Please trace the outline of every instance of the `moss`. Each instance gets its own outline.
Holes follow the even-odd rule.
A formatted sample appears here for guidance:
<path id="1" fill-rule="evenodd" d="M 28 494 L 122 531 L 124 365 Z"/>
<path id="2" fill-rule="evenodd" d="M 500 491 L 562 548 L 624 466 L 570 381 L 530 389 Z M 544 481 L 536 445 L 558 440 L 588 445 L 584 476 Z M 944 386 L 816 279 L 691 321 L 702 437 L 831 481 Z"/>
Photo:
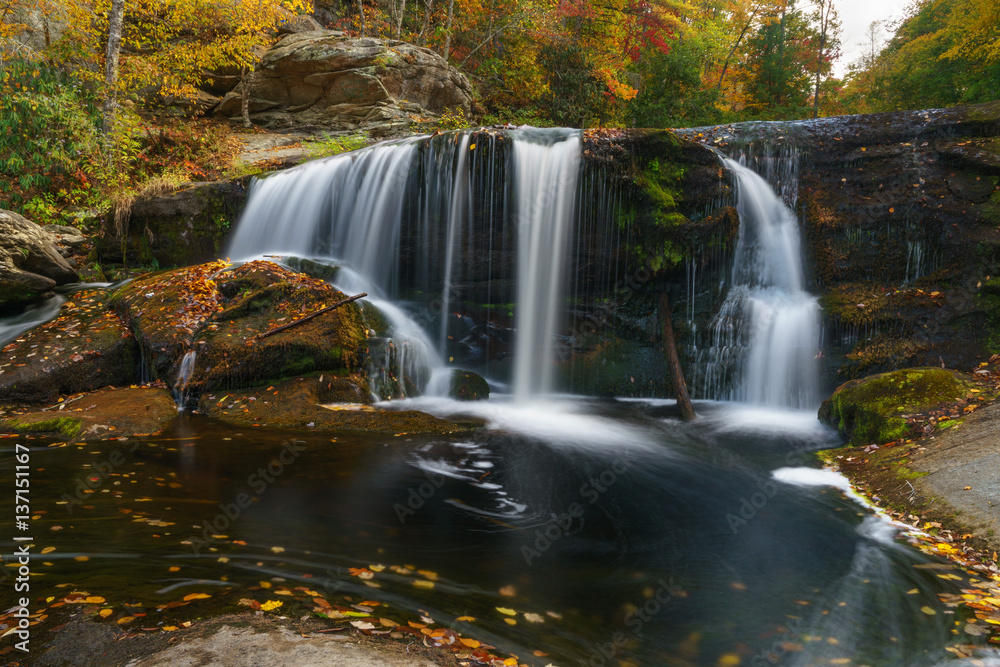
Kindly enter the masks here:
<path id="1" fill-rule="evenodd" d="M 36 432 L 46 432 L 59 433 L 68 438 L 75 438 L 82 431 L 82 422 L 79 418 L 65 417 L 58 417 L 32 422 L 24 421 L 20 422 L 15 420 L 10 423 L 10 428 L 15 432 L 21 433 Z"/>
<path id="2" fill-rule="evenodd" d="M 488 399 L 490 394 L 490 389 L 486 380 L 476 373 L 455 369 L 451 375 L 451 383 L 449 394 L 452 398 L 463 401 L 484 400 Z"/>
<path id="3" fill-rule="evenodd" d="M 996 226 L 1000 226 L 1000 189 L 992 195 L 988 201 L 979 207 L 980 218 L 987 223 Z"/>
<path id="4" fill-rule="evenodd" d="M 985 341 L 987 350 L 992 354 L 1000 354 L 1000 276 L 983 282 L 977 298 L 977 306 L 984 313 L 986 322 Z"/>
<path id="5" fill-rule="evenodd" d="M 970 381 L 960 373 L 938 368 L 914 368 L 885 373 L 846 383 L 837 389 L 831 397 L 824 402 L 819 411 L 820 420 L 837 428 L 841 435 L 848 438 L 851 446 L 887 443 L 909 435 L 909 427 L 902 415 L 926 410 L 941 403 L 957 400 L 966 396 L 971 386 Z"/>

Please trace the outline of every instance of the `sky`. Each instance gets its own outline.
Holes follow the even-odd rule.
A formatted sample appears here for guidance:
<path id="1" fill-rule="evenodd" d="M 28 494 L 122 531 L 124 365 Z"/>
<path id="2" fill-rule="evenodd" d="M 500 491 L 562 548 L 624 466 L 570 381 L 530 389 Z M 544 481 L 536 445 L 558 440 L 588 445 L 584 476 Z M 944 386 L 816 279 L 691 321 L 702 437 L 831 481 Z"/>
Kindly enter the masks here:
<path id="1" fill-rule="evenodd" d="M 841 54 L 840 61 L 834 63 L 834 73 L 838 76 L 842 76 L 846 73 L 848 64 L 858 59 L 868 48 L 865 32 L 872 21 L 881 20 L 885 21 L 900 17 L 910 0 L 835 0 L 835 5 L 840 16 L 843 28 Z M 887 30 L 883 30 L 883 42 L 892 34 Z"/>

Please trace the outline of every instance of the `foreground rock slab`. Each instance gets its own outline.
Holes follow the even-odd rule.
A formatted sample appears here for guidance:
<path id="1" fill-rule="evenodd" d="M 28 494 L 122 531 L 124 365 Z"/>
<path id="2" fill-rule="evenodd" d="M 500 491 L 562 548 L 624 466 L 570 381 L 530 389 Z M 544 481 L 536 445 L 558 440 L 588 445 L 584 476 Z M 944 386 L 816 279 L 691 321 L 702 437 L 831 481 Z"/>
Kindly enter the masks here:
<path id="1" fill-rule="evenodd" d="M 104 439 L 110 437 L 129 437 L 150 435 L 162 430 L 177 416 L 177 407 L 169 391 L 164 388 L 148 387 L 133 387 L 120 389 L 108 388 L 74 397 L 40 410 L 18 412 L 0 421 L 0 432 L 17 433 L 30 433 L 64 438 L 71 442 Z"/>
<path id="2" fill-rule="evenodd" d="M 325 635 L 304 636 L 281 626 L 266 632 L 259 632 L 253 629 L 223 626 L 213 635 L 185 641 L 152 655 L 128 663 L 129 667 L 177 667 L 181 665 L 214 665 L 220 667 L 254 667 L 265 664 L 275 667 L 431 667 L 436 663 L 402 654 L 392 655 L 361 647 L 349 637 Z"/>
<path id="3" fill-rule="evenodd" d="M 331 432 L 357 432 L 399 434 L 455 434 L 466 433 L 479 424 L 462 424 L 440 419 L 419 411 L 386 410 L 364 404 L 368 399 L 359 389 L 359 380 L 355 378 L 322 374 L 316 377 L 300 378 L 257 389 L 204 394 L 199 404 L 199 410 L 210 417 L 240 426 L 261 426 Z"/>
<path id="4" fill-rule="evenodd" d="M 347 633 L 321 633 L 328 627 L 316 620 L 308 621 L 282 620 L 258 614 L 232 614 L 198 622 L 189 628 L 170 633 L 145 633 L 129 632 L 111 625 L 79 618 L 65 624 L 37 649 L 32 643 L 33 665 L 37 667 L 192 667 L 196 665 L 211 665 L 217 667 L 255 667 L 261 665 L 276 667 L 428 667 L 459 664 L 454 658 L 417 643 L 406 644 Z"/>

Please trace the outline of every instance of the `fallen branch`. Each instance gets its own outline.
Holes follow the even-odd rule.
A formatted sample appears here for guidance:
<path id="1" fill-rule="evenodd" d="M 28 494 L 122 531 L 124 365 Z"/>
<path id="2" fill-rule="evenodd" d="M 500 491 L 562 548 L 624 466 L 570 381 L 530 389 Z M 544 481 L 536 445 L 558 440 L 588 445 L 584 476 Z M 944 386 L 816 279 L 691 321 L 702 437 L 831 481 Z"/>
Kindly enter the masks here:
<path id="1" fill-rule="evenodd" d="M 696 415 L 691 402 L 676 347 L 671 321 L 672 317 L 668 299 L 666 292 L 662 292 L 659 297 L 658 305 L 662 324 L 662 342 L 664 355 L 671 375 L 677 401 L 684 420 L 690 420 L 695 419 Z"/>
<path id="2" fill-rule="evenodd" d="M 335 309 L 341 306 L 367 296 L 367 293 L 360 293 L 337 302 L 332 305 L 314 312 L 299 319 L 263 333 L 256 336 L 256 341 L 281 332 L 312 319 L 324 313 Z"/>

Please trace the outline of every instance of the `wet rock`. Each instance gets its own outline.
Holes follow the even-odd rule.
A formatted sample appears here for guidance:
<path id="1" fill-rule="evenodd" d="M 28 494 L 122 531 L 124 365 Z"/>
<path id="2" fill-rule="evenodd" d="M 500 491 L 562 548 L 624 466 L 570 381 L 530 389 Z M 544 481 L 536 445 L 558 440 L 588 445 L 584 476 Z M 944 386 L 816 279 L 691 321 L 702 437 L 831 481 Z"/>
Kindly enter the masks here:
<path id="1" fill-rule="evenodd" d="M 51 287 L 78 281 L 78 275 L 59 252 L 50 234 L 34 223 L 14 212 L 0 209 L 0 311 L 11 310 L 38 301 L 51 294 Z"/>
<path id="2" fill-rule="evenodd" d="M 147 435 L 160 431 L 177 416 L 177 407 L 169 391 L 164 388 L 148 387 L 135 387 L 120 389 L 108 388 L 74 397 L 39 411 L 19 412 L 0 421 L 0 432 L 47 434 L 73 441 L 95 440 L 111 437 L 130 437 L 138 435 Z"/>
<path id="3" fill-rule="evenodd" d="M 457 400 L 466 401 L 485 400 L 489 398 L 490 392 L 490 387 L 486 380 L 481 376 L 473 372 L 456 369 L 451 372 L 449 396 Z"/>
<path id="4" fill-rule="evenodd" d="M 966 397 L 973 386 L 970 376 L 954 371 L 937 368 L 914 368 L 890 372 L 850 381 L 840 386 L 821 406 L 818 416 L 821 421 L 836 428 L 841 435 L 848 439 L 851 446 L 887 443 L 910 435 L 910 428 L 902 415 L 928 410 L 940 404 L 956 401 Z"/>
<path id="5" fill-rule="evenodd" d="M 343 404 L 344 399 L 364 398 L 364 380 L 357 376 L 321 375 L 294 379 L 257 389 L 208 393 L 202 396 L 198 409 L 208 416 L 240 426 L 262 426 L 332 432 L 364 432 L 402 434 L 447 434 L 468 432 L 474 425 L 457 423 L 437 418 L 422 412 L 387 410 L 361 404 Z"/>
<path id="6" fill-rule="evenodd" d="M 350 38 L 338 31 L 314 30 L 289 35 L 273 46 L 264 57 L 251 89 L 250 109 L 252 121 L 272 128 L 321 127 L 336 129 L 376 128 L 386 131 L 404 128 L 419 117 L 454 109 L 467 113 L 471 110 L 472 88 L 467 79 L 433 51 L 399 41 L 370 38 Z M 242 107 L 241 93 L 238 89 L 226 95 L 215 112 L 230 117 L 240 116 Z"/>
<path id="7" fill-rule="evenodd" d="M 266 261 L 249 262 L 224 273 L 225 261 L 150 275 L 123 287 L 114 297 L 116 306 L 138 338 L 154 374 L 172 386 L 176 382 L 182 358 L 192 349 L 196 356 L 188 388 L 196 397 L 200 392 L 222 387 L 235 389 L 316 371 L 350 374 L 361 370 L 366 350 L 366 334 L 357 305 L 351 302 L 283 332 L 264 337 L 258 336 L 341 300 L 346 296 L 325 283 Z"/>
<path id="8" fill-rule="evenodd" d="M 245 201 L 246 191 L 242 180 L 188 184 L 168 193 L 137 199 L 131 208 L 124 246 L 125 261 L 131 264 L 153 264 L 164 268 L 211 261 L 218 257 L 224 240 L 232 222 L 238 217 Z M 104 235 L 96 239 L 96 247 L 100 261 L 118 263 L 123 260 L 123 244 L 113 225 L 113 215 L 104 215 Z"/>
<path id="9" fill-rule="evenodd" d="M 55 402 L 59 395 L 91 390 L 110 385 L 130 385 L 137 380 L 139 352 L 136 340 L 119 317 L 104 306 L 105 291 L 76 292 L 63 306 L 57 318 L 25 333 L 0 351 L 0 399 L 6 404 L 41 404 Z"/>

